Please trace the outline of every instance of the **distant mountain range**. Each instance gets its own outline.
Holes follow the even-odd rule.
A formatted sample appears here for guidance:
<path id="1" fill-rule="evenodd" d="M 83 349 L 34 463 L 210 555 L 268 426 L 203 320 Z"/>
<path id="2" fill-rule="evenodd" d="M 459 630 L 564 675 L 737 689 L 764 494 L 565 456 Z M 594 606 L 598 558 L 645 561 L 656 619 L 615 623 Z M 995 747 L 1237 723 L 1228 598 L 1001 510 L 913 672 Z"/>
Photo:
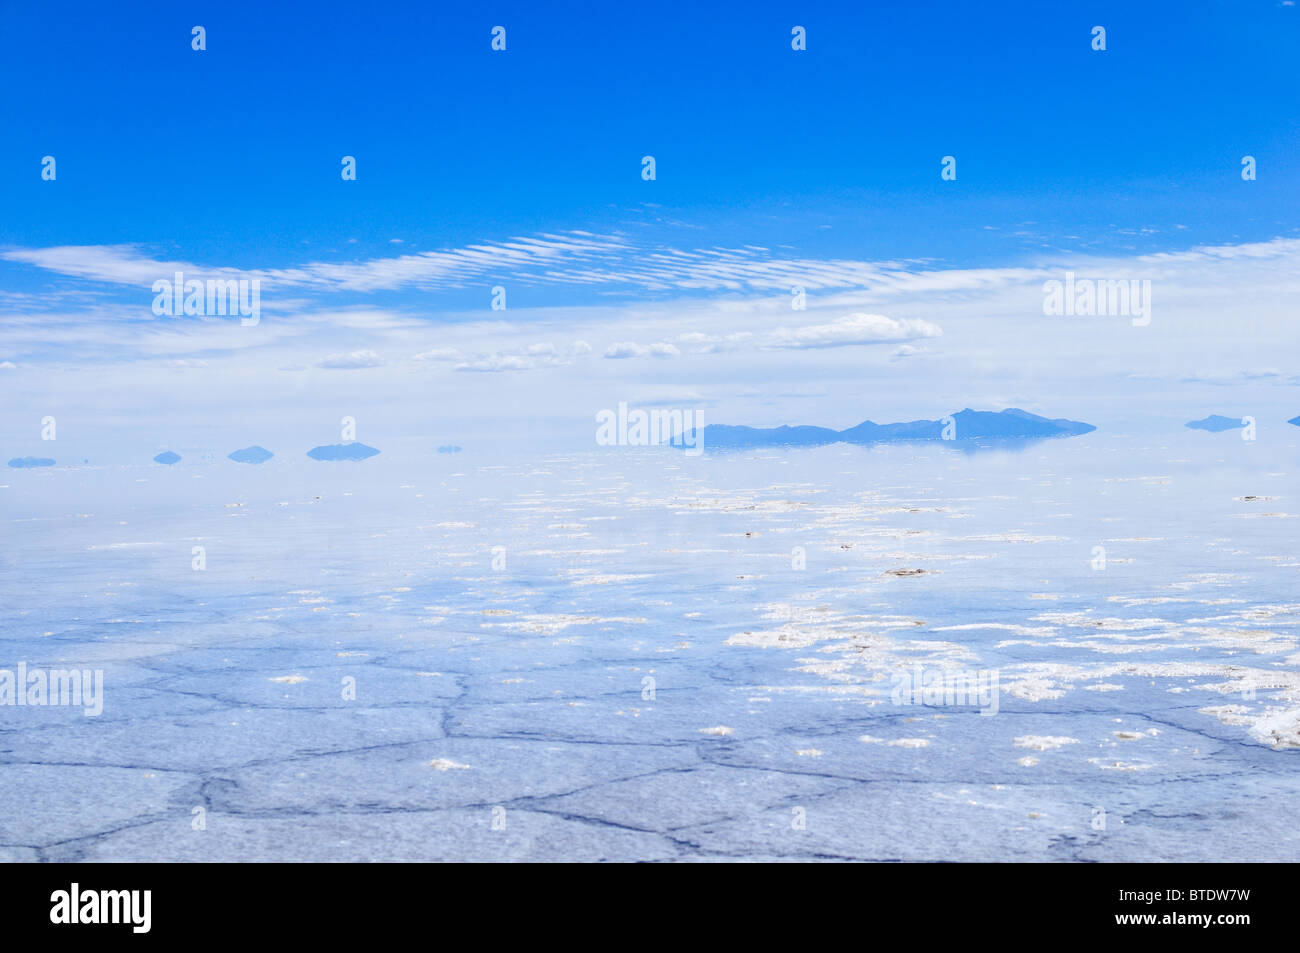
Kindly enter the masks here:
<path id="1" fill-rule="evenodd" d="M 1031 440 L 1080 435 L 1097 429 L 1092 425 L 1063 418 L 1051 419 L 1013 408 L 998 412 L 978 411 L 967 408 L 942 419 L 879 424 L 869 420 L 840 432 L 829 428 L 805 425 L 764 428 L 715 424 L 703 427 L 703 448 L 710 449 L 779 446 L 818 446 L 837 443 L 867 444 L 924 441 L 954 442 Z"/>
<path id="2" fill-rule="evenodd" d="M 945 441 L 967 446 L 982 443 L 992 445 L 1021 441 L 1026 442 L 1085 434 L 1095 430 L 1096 426 L 1063 418 L 1046 418 L 1014 407 L 997 412 L 966 408 L 942 419 L 878 424 L 869 420 L 842 431 L 808 424 L 761 429 L 739 425 L 716 424 L 704 426 L 702 446 L 706 449 L 769 447 L 810 447 L 841 443 L 865 445 L 917 441 Z M 379 454 L 379 450 L 359 442 L 317 446 L 306 454 L 318 461 L 360 461 Z M 1215 414 L 1186 423 L 1185 427 L 1214 433 L 1243 428 L 1242 418 Z M 261 446 L 254 445 L 229 453 L 228 458 L 238 463 L 261 464 L 275 455 Z M 27 456 L 8 460 L 10 468 L 53 467 L 54 459 Z M 160 464 L 173 465 L 182 457 L 166 450 L 152 458 Z M 439 454 L 458 453 L 463 448 L 453 445 L 438 446 Z M 694 446 L 695 431 L 690 431 L 685 446 Z M 1286 422 L 1300 427 L 1300 414 Z M 672 445 L 683 446 L 681 435 Z"/>

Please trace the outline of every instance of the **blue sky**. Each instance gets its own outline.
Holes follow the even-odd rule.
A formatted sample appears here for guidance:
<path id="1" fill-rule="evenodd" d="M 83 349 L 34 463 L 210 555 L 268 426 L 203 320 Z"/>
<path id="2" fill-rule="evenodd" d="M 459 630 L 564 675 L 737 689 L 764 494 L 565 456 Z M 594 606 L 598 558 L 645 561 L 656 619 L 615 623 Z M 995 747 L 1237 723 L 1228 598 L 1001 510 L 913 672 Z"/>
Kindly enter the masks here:
<path id="1" fill-rule="evenodd" d="M 982 226 L 1036 222 L 1035 236 L 1064 245 L 1152 249 L 1160 239 L 1116 237 L 1115 230 L 1189 226 L 1179 243 L 1266 239 L 1295 220 L 1299 166 L 1298 10 L 1276 3 L 1079 3 L 711 4 L 705 16 L 696 5 L 502 4 L 458 14 L 446 4 L 319 4 L 307 16 L 286 4 L 129 4 L 5 5 L 3 62 L 10 86 L 30 94 L 5 97 L 3 175 L 6 210 L 0 242 L 19 245 L 149 243 L 175 246 L 194 259 L 254 268 L 350 254 L 349 238 L 377 253 L 394 236 L 419 247 L 450 246 L 565 227 L 605 230 L 655 218 L 637 209 L 649 201 L 721 242 L 792 243 L 809 252 L 872 258 L 939 257 L 960 265 L 1017 255 L 1034 245 L 1008 233 L 989 238 Z M 1242 154 L 1257 155 L 1262 173 L 1247 195 L 1237 175 Z M 57 193 L 33 174 L 46 153 L 60 161 Z M 189 26 L 200 21 L 208 29 L 208 51 L 189 50 Z M 810 31 L 807 53 L 790 51 L 789 30 L 796 22 Z M 641 155 L 655 154 L 660 178 L 649 185 L 638 174 Z M 958 157 L 958 182 L 939 182 L 939 158 Z M 358 156 L 358 182 L 340 181 L 339 158 Z M 507 26 L 507 52 L 489 50 L 489 29 Z M 1107 52 L 1091 51 L 1089 30 L 1107 25 Z"/>
<path id="2" fill-rule="evenodd" d="M 0 69 L 6 73 L 0 156 L 0 363 L 28 378 L 19 391 L 37 404 L 77 391 L 69 379 L 42 395 L 35 380 L 118 363 L 134 382 L 160 362 L 191 369 L 193 395 L 231 386 L 232 366 L 320 378 L 322 389 L 372 393 L 364 374 L 563 371 L 510 385 L 513 394 L 563 390 L 571 377 L 608 378 L 608 398 L 583 394 L 554 407 L 560 417 L 628 395 L 696 400 L 743 415 L 745 388 L 830 397 L 816 415 L 860 420 L 872 398 L 860 369 L 894 380 L 878 397 L 896 400 L 898 381 L 968 381 L 952 397 L 1047 400 L 1074 331 L 1045 333 L 1038 307 L 1043 269 L 1092 265 L 1106 275 L 1165 275 L 1166 322 L 1182 296 L 1189 327 L 1156 348 L 1085 329 L 1107 376 L 1292 382 L 1275 364 L 1278 341 L 1219 343 L 1193 309 L 1230 302 L 1283 332 L 1297 236 L 1300 92 L 1295 76 L 1300 10 L 1278 0 L 1227 3 L 781 4 L 498 4 L 459 12 L 430 5 L 316 4 L 306 11 L 265 4 L 5 5 L 0 13 Z M 209 320 L 162 322 L 149 312 L 149 284 L 180 262 L 191 274 L 262 275 L 266 326 L 239 338 Z M 885 319 L 865 339 L 835 332 L 862 314 Z M 744 333 L 774 360 L 724 355 Z M 809 312 L 790 314 L 788 285 L 810 288 Z M 780 352 L 794 339 L 819 342 L 803 364 Z M 508 287 L 509 312 L 487 312 L 490 286 Z M 357 157 L 357 182 L 340 180 L 341 156 Z M 284 392 L 309 405 L 315 389 L 299 380 Z M 808 51 L 790 50 L 793 25 L 807 27 Z M 957 181 L 940 181 L 942 156 L 957 157 Z M 1258 180 L 1241 181 L 1241 156 L 1257 158 Z M 190 50 L 192 25 L 207 28 L 207 51 Z M 506 26 L 507 51 L 490 50 L 491 27 Z M 42 156 L 56 156 L 57 181 L 41 181 Z M 1092 26 L 1106 26 L 1107 51 L 1090 49 Z M 656 156 L 657 180 L 640 179 L 644 154 Z M 159 393 L 141 383 L 138 407 L 153 407 Z M 929 371 L 911 356 L 947 354 Z"/>

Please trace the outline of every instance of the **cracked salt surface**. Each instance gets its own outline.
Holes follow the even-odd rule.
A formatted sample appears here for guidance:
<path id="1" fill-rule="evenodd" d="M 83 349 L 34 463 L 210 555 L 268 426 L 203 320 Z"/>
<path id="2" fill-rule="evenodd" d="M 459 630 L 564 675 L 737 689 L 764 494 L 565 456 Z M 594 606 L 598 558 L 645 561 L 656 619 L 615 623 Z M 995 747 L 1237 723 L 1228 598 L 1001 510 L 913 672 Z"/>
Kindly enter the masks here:
<path id="1" fill-rule="evenodd" d="M 452 471 L 440 460 L 383 455 L 352 472 L 303 464 L 241 470 L 227 484 L 137 485 L 129 468 L 72 515 L 66 500 L 89 498 L 84 473 L 58 470 L 36 485 L 11 481 L 0 514 L 16 560 L 0 580 L 8 615 L 0 667 L 79 665 L 105 669 L 104 714 L 54 707 L 0 708 L 0 857 L 10 860 L 619 860 L 832 859 L 893 860 L 1292 860 L 1300 849 L 1300 650 L 1288 519 L 1236 519 L 1244 508 L 1287 496 L 1289 460 L 1262 458 L 1247 478 L 1191 442 L 1169 450 L 1115 437 L 1114 453 L 1098 455 L 1067 440 L 1017 454 L 958 455 L 940 448 L 845 448 L 683 459 L 647 451 L 563 455 Z M 976 705 L 898 704 L 894 688 L 917 668 L 945 675 L 997 672 L 999 711 L 987 718 Z M 190 570 L 193 540 L 208 547 L 208 572 Z M 1114 550 L 1104 572 L 1088 566 L 1094 545 Z M 498 539 L 508 546 L 507 569 L 491 564 Z M 1111 821 L 1103 832 L 1090 823 L 1099 805 Z"/>

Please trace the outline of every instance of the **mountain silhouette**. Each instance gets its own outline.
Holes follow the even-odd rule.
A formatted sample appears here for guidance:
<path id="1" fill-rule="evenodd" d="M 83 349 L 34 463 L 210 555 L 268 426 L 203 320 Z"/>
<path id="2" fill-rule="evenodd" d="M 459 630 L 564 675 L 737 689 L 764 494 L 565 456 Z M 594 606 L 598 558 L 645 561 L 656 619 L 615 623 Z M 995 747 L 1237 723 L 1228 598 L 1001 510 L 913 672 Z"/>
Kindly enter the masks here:
<path id="1" fill-rule="evenodd" d="M 808 425 L 767 428 L 727 425 L 707 425 L 701 430 L 705 449 L 775 446 L 818 446 L 836 443 L 869 444 L 917 441 L 943 441 L 961 444 L 976 441 L 1016 441 L 1080 435 L 1097 429 L 1092 425 L 1064 418 L 1050 419 L 1015 408 L 1006 409 L 1000 412 L 978 411 L 966 408 L 941 420 L 926 420 L 881 424 L 868 420 L 842 431 Z"/>

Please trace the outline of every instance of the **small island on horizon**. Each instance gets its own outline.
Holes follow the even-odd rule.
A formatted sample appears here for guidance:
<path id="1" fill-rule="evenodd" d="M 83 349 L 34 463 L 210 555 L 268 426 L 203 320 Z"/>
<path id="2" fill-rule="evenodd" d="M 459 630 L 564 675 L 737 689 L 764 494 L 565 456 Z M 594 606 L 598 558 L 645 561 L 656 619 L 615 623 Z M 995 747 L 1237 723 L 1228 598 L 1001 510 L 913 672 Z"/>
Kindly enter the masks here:
<path id="1" fill-rule="evenodd" d="M 274 454 L 259 445 L 253 445 L 232 452 L 227 455 L 228 459 L 238 463 L 249 464 L 260 464 L 272 458 Z"/>
<path id="2" fill-rule="evenodd" d="M 1217 414 L 1212 414 L 1202 419 L 1189 422 L 1184 425 L 1190 429 L 1197 429 L 1216 433 L 1234 429 L 1241 429 L 1246 425 L 1241 417 L 1229 417 Z"/>
<path id="3" fill-rule="evenodd" d="M 361 443 L 348 443 L 317 446 L 306 454 L 313 459 L 320 461 L 360 461 L 379 454 L 380 450 Z"/>

